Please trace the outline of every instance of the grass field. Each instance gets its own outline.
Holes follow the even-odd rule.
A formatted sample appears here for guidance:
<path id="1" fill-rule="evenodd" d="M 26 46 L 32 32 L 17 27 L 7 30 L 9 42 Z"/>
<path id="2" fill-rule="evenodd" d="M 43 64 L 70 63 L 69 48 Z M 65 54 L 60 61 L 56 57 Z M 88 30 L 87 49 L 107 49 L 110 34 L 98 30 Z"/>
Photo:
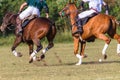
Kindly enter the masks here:
<path id="1" fill-rule="evenodd" d="M 86 49 L 85 51 L 88 56 L 87 58 L 83 59 L 83 64 L 79 66 L 75 66 L 75 62 L 76 63 L 78 59 L 74 56 L 73 51 L 73 43 L 63 43 L 65 44 L 59 43 L 55 44 L 54 48 L 53 48 L 47 52 L 46 57 L 44 60 L 46 62 L 47 66 L 45 66 L 43 61 L 39 62 L 35 62 L 31 64 L 28 63 L 29 58 L 28 51 L 28 46 L 26 45 L 20 45 L 17 49 L 17 51 L 19 51 L 23 53 L 23 57 L 20 58 L 13 56 L 10 50 L 11 49 L 11 45 L 5 46 L 0 46 L 0 80 L 120 80 L 120 56 L 119 58 L 116 54 L 116 50 L 117 42 L 113 40 L 107 50 L 108 57 L 107 60 L 104 61 L 100 63 L 97 61 L 102 57 L 101 52 L 101 51 L 105 43 L 99 40 L 95 40 L 97 41 L 93 43 L 87 43 Z M 55 54 L 56 52 L 57 54 L 61 60 L 62 61 L 60 64 Z M 46 46 L 46 44 L 43 44 L 43 46 Z M 40 53 L 41 52 L 37 53 L 40 54 Z"/>

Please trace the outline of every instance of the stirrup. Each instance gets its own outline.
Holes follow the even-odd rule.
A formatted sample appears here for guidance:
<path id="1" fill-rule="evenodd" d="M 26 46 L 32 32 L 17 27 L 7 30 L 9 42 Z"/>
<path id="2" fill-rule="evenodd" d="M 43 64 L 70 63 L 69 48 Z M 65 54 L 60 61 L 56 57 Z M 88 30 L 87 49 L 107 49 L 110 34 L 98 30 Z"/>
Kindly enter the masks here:
<path id="1" fill-rule="evenodd" d="M 75 34 L 79 33 L 81 36 L 83 32 L 82 32 L 79 30 L 76 31 L 71 34 Z"/>

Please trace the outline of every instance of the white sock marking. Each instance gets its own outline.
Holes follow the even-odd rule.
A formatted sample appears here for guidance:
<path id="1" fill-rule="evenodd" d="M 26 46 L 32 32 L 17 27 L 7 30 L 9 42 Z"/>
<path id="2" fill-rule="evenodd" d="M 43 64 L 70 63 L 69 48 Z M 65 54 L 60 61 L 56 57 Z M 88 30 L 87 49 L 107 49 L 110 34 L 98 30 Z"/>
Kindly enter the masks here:
<path id="1" fill-rule="evenodd" d="M 106 53 L 106 49 L 108 48 L 108 44 L 105 43 L 104 47 L 102 51 L 102 54 L 105 55 Z"/>
<path id="2" fill-rule="evenodd" d="M 82 64 L 82 56 L 79 55 L 81 54 L 76 54 L 76 56 L 79 60 L 79 62 L 75 65 L 78 65 Z"/>
<path id="3" fill-rule="evenodd" d="M 15 54 L 13 55 L 17 57 L 18 56 L 16 51 L 15 50 L 11 53 Z"/>
<path id="4" fill-rule="evenodd" d="M 120 44 L 117 44 L 117 54 L 119 54 L 120 52 Z"/>

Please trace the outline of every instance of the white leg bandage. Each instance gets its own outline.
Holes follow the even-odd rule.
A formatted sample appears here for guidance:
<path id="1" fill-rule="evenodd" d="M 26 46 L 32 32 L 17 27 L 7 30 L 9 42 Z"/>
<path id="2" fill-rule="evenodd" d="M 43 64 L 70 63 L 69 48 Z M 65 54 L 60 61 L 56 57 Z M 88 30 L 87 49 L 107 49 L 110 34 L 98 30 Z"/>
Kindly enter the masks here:
<path id="1" fill-rule="evenodd" d="M 33 59 L 33 61 L 36 61 L 36 56 L 34 56 Z"/>
<path id="2" fill-rule="evenodd" d="M 79 62 L 75 65 L 78 65 L 82 64 L 82 56 L 79 55 L 81 54 L 76 54 L 76 56 L 79 60 Z"/>
<path id="3" fill-rule="evenodd" d="M 117 44 L 117 54 L 119 54 L 120 52 L 120 44 Z"/>
<path id="4" fill-rule="evenodd" d="M 34 53 L 31 54 L 31 57 L 34 57 L 37 52 L 36 50 L 32 52 Z"/>
<path id="5" fill-rule="evenodd" d="M 48 48 L 46 48 L 42 50 L 43 54 L 47 53 L 45 52 L 48 51 Z"/>
<path id="6" fill-rule="evenodd" d="M 17 57 L 18 56 L 16 51 L 14 50 L 12 53 Z"/>
<path id="7" fill-rule="evenodd" d="M 108 44 L 105 43 L 104 47 L 102 51 L 102 54 L 105 55 L 106 53 L 106 49 L 108 48 Z"/>

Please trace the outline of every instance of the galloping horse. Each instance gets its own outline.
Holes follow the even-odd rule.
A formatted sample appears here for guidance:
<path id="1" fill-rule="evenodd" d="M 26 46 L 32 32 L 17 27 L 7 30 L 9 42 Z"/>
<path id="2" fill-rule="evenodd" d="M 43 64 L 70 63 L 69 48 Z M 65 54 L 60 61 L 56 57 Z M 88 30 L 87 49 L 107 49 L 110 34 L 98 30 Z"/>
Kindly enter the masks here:
<path id="1" fill-rule="evenodd" d="M 118 42 L 117 49 L 117 53 L 120 54 L 120 34 L 119 36 L 116 32 L 116 27 L 118 23 L 116 19 L 114 17 L 100 13 L 101 14 L 99 14 L 94 17 L 90 19 L 89 20 L 83 27 L 83 33 L 80 38 L 80 34 L 79 33 L 75 34 L 72 35 L 74 40 L 74 53 L 79 60 L 77 64 L 75 65 L 79 65 L 82 64 L 82 59 L 85 55 L 84 56 L 85 45 L 86 47 L 86 42 L 88 42 L 93 41 L 94 43 L 95 38 L 101 39 L 101 40 L 105 41 L 105 43 L 104 47 L 102 51 L 102 53 L 104 57 L 105 60 L 107 58 L 106 51 L 107 48 L 111 41 L 111 39 L 104 34 L 106 33 L 112 38 L 116 39 Z M 64 14 L 70 17 L 70 19 L 72 27 L 72 33 L 73 33 L 77 30 L 77 26 L 75 25 L 76 21 L 75 19 L 77 16 L 78 12 L 77 8 L 74 3 L 69 3 L 60 11 L 60 15 Z M 78 54 L 79 42 L 81 43 L 81 47 L 80 54 Z"/>
<path id="2" fill-rule="evenodd" d="M 47 37 L 48 43 L 49 43 L 47 47 L 45 49 L 44 48 L 40 57 L 42 59 L 46 56 L 44 55 L 46 52 L 47 51 L 54 46 L 53 40 L 54 40 L 56 34 L 56 30 L 55 23 L 54 23 L 48 19 L 46 18 L 40 17 L 36 17 L 38 18 L 33 19 L 24 29 L 22 37 L 17 35 L 16 32 L 17 34 L 17 28 L 15 28 L 15 32 L 16 38 L 13 45 L 11 49 L 13 54 L 16 56 L 20 56 L 19 57 L 23 54 L 16 52 L 16 50 L 15 50 L 18 45 L 22 42 L 26 42 L 28 44 L 29 48 L 29 52 L 30 58 L 29 63 L 30 63 L 35 59 L 36 59 L 35 53 L 36 55 L 43 47 L 40 41 L 42 38 Z M 12 25 L 16 26 L 16 22 L 18 15 L 19 14 L 7 13 L 6 13 L 3 19 L 3 22 L 0 29 L 2 30 L 0 31 L 4 31 L 8 26 Z M 33 50 L 34 43 L 37 47 L 37 49 L 35 50 Z"/>

